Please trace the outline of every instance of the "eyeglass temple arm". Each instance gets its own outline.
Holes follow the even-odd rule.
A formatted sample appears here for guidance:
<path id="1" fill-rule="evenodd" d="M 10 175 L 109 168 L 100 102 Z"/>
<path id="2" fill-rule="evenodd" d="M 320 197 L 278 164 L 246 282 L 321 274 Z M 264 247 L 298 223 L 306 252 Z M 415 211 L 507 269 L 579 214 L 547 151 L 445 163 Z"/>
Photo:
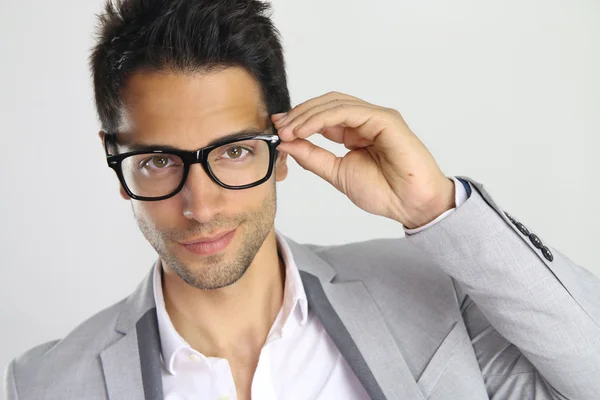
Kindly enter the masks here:
<path id="1" fill-rule="evenodd" d="M 107 157 L 114 155 L 109 151 L 109 145 L 112 145 L 114 142 L 114 135 L 108 132 L 104 131 L 103 130 L 104 134 L 104 141 L 103 139 L 104 145 L 104 149 Z"/>

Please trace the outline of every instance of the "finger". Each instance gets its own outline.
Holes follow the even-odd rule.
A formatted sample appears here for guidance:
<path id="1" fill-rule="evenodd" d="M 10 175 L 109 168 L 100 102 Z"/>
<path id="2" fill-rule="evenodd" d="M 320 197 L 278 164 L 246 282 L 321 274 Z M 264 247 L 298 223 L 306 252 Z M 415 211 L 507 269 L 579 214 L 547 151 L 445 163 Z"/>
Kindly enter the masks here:
<path id="1" fill-rule="evenodd" d="M 333 91 L 317 97 L 308 100 L 296 106 L 289 110 L 286 116 L 277 121 L 276 126 L 278 128 L 283 126 L 292 121 L 299 115 L 303 114 L 307 110 L 319 105 L 329 102 L 335 99 L 346 100 L 350 101 L 363 102 L 361 99 L 345 94 Z"/>
<path id="2" fill-rule="evenodd" d="M 333 127 L 328 127 L 318 132 L 313 132 L 320 134 L 326 138 L 336 143 L 340 144 L 344 144 L 345 147 L 350 150 L 361 148 L 368 146 L 373 143 L 367 139 L 365 139 L 356 134 L 352 132 L 347 131 L 347 128 L 339 126 Z M 294 137 L 292 141 L 298 139 Z"/>
<path id="3" fill-rule="evenodd" d="M 337 127 L 332 127 L 326 128 L 319 132 L 314 132 L 320 134 L 326 138 L 336 143 L 343 144 L 347 149 L 352 150 L 363 148 L 369 146 L 373 144 L 370 140 L 363 138 L 354 132 L 345 127 L 335 126 Z"/>
<path id="4" fill-rule="evenodd" d="M 325 98 L 319 98 L 313 99 L 294 108 L 287 113 L 284 117 L 277 120 L 275 124 L 278 129 L 291 125 L 299 121 L 303 122 L 306 118 L 307 113 L 311 113 L 313 110 L 328 105 L 333 106 L 346 103 L 357 104 L 372 105 L 356 98 L 336 97 L 338 98 L 331 98 L 325 101 Z"/>
<path id="5" fill-rule="evenodd" d="M 283 124 L 275 124 L 278 129 L 278 131 L 283 138 L 293 139 L 293 132 L 296 127 L 301 125 L 314 115 L 329 109 L 344 105 L 350 105 L 361 106 L 373 109 L 377 107 L 361 101 L 341 99 L 334 99 L 329 102 L 318 105 L 316 105 L 300 114 L 291 120 L 288 117 Z"/>
<path id="6" fill-rule="evenodd" d="M 371 145 L 374 143 L 370 140 L 362 137 L 356 133 L 346 128 L 346 132 L 344 135 L 344 144 L 347 149 L 353 150 L 366 147 Z"/>
<path id="7" fill-rule="evenodd" d="M 276 122 L 280 120 L 284 117 L 285 117 L 287 113 L 283 112 L 284 113 L 279 113 L 271 115 L 271 118 L 273 122 Z"/>
<path id="8" fill-rule="evenodd" d="M 345 104 L 326 109 L 313 115 L 302 124 L 297 126 L 294 131 L 292 136 L 298 138 L 306 138 L 317 132 L 321 132 L 325 129 L 337 126 L 348 128 L 352 128 L 362 138 L 374 142 L 386 125 L 382 122 L 385 117 L 385 113 L 381 109 Z M 286 136 L 281 138 L 286 141 Z"/>
<path id="9" fill-rule="evenodd" d="M 332 153 L 304 139 L 297 139 L 292 142 L 284 142 L 279 144 L 278 148 L 293 157 L 301 167 L 314 173 L 334 186 L 334 178 L 341 159 L 337 157 Z"/>
<path id="10" fill-rule="evenodd" d="M 316 132 L 314 133 L 319 133 L 326 138 L 336 143 L 340 144 L 344 144 L 344 138 L 345 134 L 344 132 L 345 128 L 341 127 L 333 127 L 329 128 L 325 128 L 320 132 Z"/>

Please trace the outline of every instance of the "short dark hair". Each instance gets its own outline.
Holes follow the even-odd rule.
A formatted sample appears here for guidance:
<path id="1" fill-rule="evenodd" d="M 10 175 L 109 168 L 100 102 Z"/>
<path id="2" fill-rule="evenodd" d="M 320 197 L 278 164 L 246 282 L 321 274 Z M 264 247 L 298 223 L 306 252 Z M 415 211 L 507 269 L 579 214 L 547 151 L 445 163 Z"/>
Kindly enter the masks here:
<path id="1" fill-rule="evenodd" d="M 120 124 L 120 111 L 122 106 L 120 92 L 130 74 L 140 70 L 167 70 L 177 72 L 211 72 L 234 66 L 245 68 L 258 82 L 262 90 L 264 104 L 270 114 L 290 110 L 290 101 L 280 34 L 267 14 L 271 5 L 258 0 L 108 0 L 102 13 L 98 17 L 97 40 L 89 60 L 93 79 L 96 106 L 102 129 L 108 132 L 115 132 Z"/>

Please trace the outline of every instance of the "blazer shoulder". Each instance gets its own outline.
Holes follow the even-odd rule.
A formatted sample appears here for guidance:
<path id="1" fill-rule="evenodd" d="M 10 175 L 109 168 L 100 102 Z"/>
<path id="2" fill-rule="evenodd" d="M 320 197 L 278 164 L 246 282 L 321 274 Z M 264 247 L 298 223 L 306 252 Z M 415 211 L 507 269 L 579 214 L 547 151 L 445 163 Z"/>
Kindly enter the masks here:
<path id="1" fill-rule="evenodd" d="M 337 274 L 336 279 L 351 280 L 355 279 L 370 281 L 374 279 L 386 281 L 390 275 L 407 279 L 411 278 L 429 281 L 434 280 L 451 283 L 451 277 L 434 264 L 431 258 L 409 242 L 404 238 L 393 238 L 391 239 L 377 239 L 332 246 L 326 246 L 308 245 L 309 249 L 334 268 Z"/>
<path id="2" fill-rule="evenodd" d="M 63 379 L 69 380 L 74 376 L 80 376 L 87 368 L 98 369 L 99 365 L 99 353 L 123 335 L 115 331 L 115 325 L 125 298 L 92 316 L 80 324 L 62 339 L 50 341 L 36 346 L 28 350 L 14 359 L 11 364 L 12 373 L 16 386 L 21 390 L 19 382 L 27 382 L 27 388 L 42 387 L 54 382 L 58 388 Z"/>

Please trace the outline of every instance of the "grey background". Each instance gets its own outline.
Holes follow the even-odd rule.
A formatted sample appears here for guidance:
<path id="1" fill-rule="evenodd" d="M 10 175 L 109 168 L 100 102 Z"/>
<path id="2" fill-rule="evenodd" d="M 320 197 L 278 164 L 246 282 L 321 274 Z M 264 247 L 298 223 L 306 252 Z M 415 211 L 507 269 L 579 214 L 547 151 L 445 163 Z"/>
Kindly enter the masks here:
<path id="1" fill-rule="evenodd" d="M 503 208 L 521 220 L 545 242 L 600 276 L 598 158 L 600 111 L 600 3 L 592 0 L 559 1 L 509 0 L 498 3 L 469 0 L 416 2 L 412 1 L 275 0 L 273 16 L 284 38 L 293 105 L 334 89 L 377 104 L 398 109 L 414 132 L 423 140 L 447 175 L 467 175 L 485 184 Z M 0 8 L 0 143 L 2 150 L 0 174 L 0 253 L 0 368 L 4 369 L 10 359 L 38 343 L 62 337 L 90 315 L 130 294 L 155 259 L 154 253 L 137 229 L 128 203 L 120 198 L 115 174 L 107 168 L 100 145 L 87 61 L 100 0 L 2 1 Z M 290 176 L 278 186 L 279 206 L 276 228 L 298 241 L 328 244 L 404 235 L 401 225 L 361 211 L 335 189 L 291 162 Z"/>

